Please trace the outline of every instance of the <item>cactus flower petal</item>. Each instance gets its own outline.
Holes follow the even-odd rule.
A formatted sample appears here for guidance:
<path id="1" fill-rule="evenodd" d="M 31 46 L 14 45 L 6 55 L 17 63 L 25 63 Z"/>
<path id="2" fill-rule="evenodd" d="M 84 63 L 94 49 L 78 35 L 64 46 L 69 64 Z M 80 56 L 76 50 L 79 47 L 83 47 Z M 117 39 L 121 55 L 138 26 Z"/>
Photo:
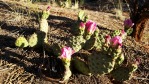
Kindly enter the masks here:
<path id="1" fill-rule="evenodd" d="M 96 23 L 90 20 L 86 22 L 86 25 L 85 25 L 89 34 L 93 34 L 96 29 L 96 25 L 98 25 Z"/>
<path id="2" fill-rule="evenodd" d="M 72 48 L 65 46 L 65 47 L 61 49 L 61 54 L 60 58 L 66 60 L 70 61 L 71 60 L 71 56 L 74 52 L 74 50 L 72 50 Z"/>
<path id="3" fill-rule="evenodd" d="M 80 22 L 80 27 L 78 28 L 82 29 L 85 29 L 85 24 L 82 22 Z"/>
<path id="4" fill-rule="evenodd" d="M 119 44 L 122 44 L 122 38 L 120 36 L 116 36 L 112 38 L 111 37 L 110 43 L 112 46 L 113 47 L 119 46 Z"/>
<path id="5" fill-rule="evenodd" d="M 131 19 L 126 19 L 124 22 L 124 27 L 127 28 L 131 28 L 134 24 Z"/>
<path id="6" fill-rule="evenodd" d="M 49 11 L 51 8 L 51 6 L 48 6 L 46 10 L 47 11 Z"/>
<path id="7" fill-rule="evenodd" d="M 107 45 L 111 43 L 110 42 L 111 37 L 112 36 L 109 35 L 105 36 L 105 42 Z"/>

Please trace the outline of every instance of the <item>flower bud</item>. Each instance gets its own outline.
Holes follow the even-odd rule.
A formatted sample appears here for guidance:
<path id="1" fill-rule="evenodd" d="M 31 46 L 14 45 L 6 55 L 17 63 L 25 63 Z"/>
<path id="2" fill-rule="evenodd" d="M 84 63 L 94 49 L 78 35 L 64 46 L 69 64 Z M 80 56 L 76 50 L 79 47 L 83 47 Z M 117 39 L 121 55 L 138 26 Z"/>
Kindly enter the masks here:
<path id="1" fill-rule="evenodd" d="M 46 10 L 47 11 L 49 11 L 51 8 L 51 6 L 48 6 Z"/>
<path id="2" fill-rule="evenodd" d="M 127 28 L 131 28 L 134 24 L 134 22 L 133 24 L 131 19 L 126 19 L 124 22 L 124 27 Z"/>
<path id="3" fill-rule="evenodd" d="M 106 45 L 110 44 L 110 41 L 111 37 L 112 36 L 109 35 L 105 36 L 105 43 Z"/>
<path id="4" fill-rule="evenodd" d="M 82 22 L 80 22 L 80 27 L 78 28 L 82 29 L 85 29 L 85 24 Z"/>
<path id="5" fill-rule="evenodd" d="M 96 23 L 90 20 L 88 21 L 87 21 L 85 26 L 86 26 L 87 31 L 89 34 L 93 34 L 96 29 Z"/>
<path id="6" fill-rule="evenodd" d="M 122 38 L 120 36 L 116 36 L 110 39 L 110 43 L 112 47 L 118 47 L 119 46 L 120 47 L 122 43 Z"/>
<path id="7" fill-rule="evenodd" d="M 75 51 L 71 49 L 73 48 L 67 47 L 65 45 L 65 47 L 61 49 L 61 55 L 60 57 L 63 61 L 68 62 L 66 61 L 71 61 L 71 56 L 74 52 Z"/>

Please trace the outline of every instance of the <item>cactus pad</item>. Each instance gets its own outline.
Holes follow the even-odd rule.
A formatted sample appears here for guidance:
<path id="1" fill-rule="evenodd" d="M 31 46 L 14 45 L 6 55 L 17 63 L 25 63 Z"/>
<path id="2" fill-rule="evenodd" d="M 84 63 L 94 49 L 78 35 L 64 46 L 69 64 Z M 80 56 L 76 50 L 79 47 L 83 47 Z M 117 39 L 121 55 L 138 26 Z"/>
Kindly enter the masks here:
<path id="1" fill-rule="evenodd" d="M 128 28 L 130 29 L 125 30 L 127 34 L 128 35 L 129 35 L 133 32 L 133 28 Z"/>
<path id="2" fill-rule="evenodd" d="M 119 81 L 124 81 L 128 80 L 132 77 L 132 73 L 130 73 L 130 71 L 128 67 L 120 67 L 118 68 L 117 68 L 111 72 L 112 77 L 116 80 Z"/>
<path id="3" fill-rule="evenodd" d="M 86 22 L 88 18 L 88 17 L 85 13 L 84 11 L 79 11 L 78 18 L 79 22 L 80 21 Z"/>
<path id="4" fill-rule="evenodd" d="M 85 44 L 84 49 L 89 50 L 93 49 L 93 48 L 97 50 L 100 50 L 101 46 L 102 41 L 101 43 L 102 40 L 100 36 L 99 35 L 99 29 L 96 29 L 96 30 L 89 40 L 87 40 Z"/>
<path id="5" fill-rule="evenodd" d="M 48 23 L 46 19 L 41 19 L 39 25 L 40 23 L 39 27 L 40 25 L 40 31 L 42 31 L 47 34 L 48 32 L 48 27 L 49 29 Z"/>
<path id="6" fill-rule="evenodd" d="M 32 47 L 36 46 L 38 41 L 37 34 L 35 33 L 31 35 L 29 39 L 29 46 Z"/>
<path id="7" fill-rule="evenodd" d="M 23 48 L 28 46 L 28 42 L 25 37 L 21 36 L 19 37 L 18 37 L 15 43 L 16 46 L 19 47 Z"/>
<path id="8" fill-rule="evenodd" d="M 109 73 L 113 70 L 115 63 L 116 62 L 112 60 L 111 56 L 108 55 L 103 53 L 104 52 L 99 52 L 97 53 L 93 53 L 92 56 L 91 55 L 88 59 L 89 69 L 92 71 L 90 72 L 96 75 L 101 75 Z"/>
<path id="9" fill-rule="evenodd" d="M 119 57 L 116 59 L 116 63 L 115 66 L 117 66 L 121 65 L 124 60 L 124 54 L 122 52 Z"/>
<path id="10" fill-rule="evenodd" d="M 76 69 L 77 70 L 82 73 L 86 75 L 91 75 L 90 71 L 88 66 L 87 59 L 90 55 L 91 54 L 83 53 L 79 53 L 79 55 L 74 57 L 72 63 L 73 61 L 74 66 Z"/>
<path id="11" fill-rule="evenodd" d="M 74 49 L 72 50 L 75 50 L 75 52 L 78 52 L 84 45 L 86 41 L 85 40 L 83 37 L 84 36 L 74 36 L 70 38 L 69 43 L 70 47 Z"/>
<path id="12" fill-rule="evenodd" d="M 115 31 L 111 33 L 112 38 L 113 37 L 118 36 L 121 34 L 121 30 L 115 30 Z"/>

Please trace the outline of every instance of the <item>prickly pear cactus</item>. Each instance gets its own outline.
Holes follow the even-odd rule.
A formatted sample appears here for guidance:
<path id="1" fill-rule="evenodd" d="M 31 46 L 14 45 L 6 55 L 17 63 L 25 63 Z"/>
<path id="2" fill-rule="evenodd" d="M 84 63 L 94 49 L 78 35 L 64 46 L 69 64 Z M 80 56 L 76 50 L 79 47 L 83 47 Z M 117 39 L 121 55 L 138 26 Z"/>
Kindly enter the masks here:
<path id="1" fill-rule="evenodd" d="M 92 36 L 89 40 L 87 40 L 83 48 L 86 50 L 92 50 L 96 44 L 98 39 L 99 38 L 96 38 Z"/>
<path id="2" fill-rule="evenodd" d="M 66 8 L 70 8 L 72 4 L 72 1 L 70 0 L 66 0 L 65 2 L 65 6 Z"/>
<path id="3" fill-rule="evenodd" d="M 37 31 L 37 32 L 31 35 L 29 39 L 29 45 L 30 47 L 34 47 L 37 46 L 35 47 L 43 46 L 44 41 L 45 37 L 45 33 L 41 31 Z"/>
<path id="4" fill-rule="evenodd" d="M 86 15 L 84 11 L 79 11 L 78 17 L 78 21 L 81 21 L 86 22 L 88 20 L 88 16 Z"/>
<path id="5" fill-rule="evenodd" d="M 83 37 L 84 36 L 74 36 L 70 38 L 69 43 L 70 47 L 74 49 L 72 50 L 75 50 L 75 52 L 78 52 L 84 45 L 86 41 Z"/>
<path id="6" fill-rule="evenodd" d="M 121 30 L 115 30 L 115 31 L 111 33 L 112 38 L 113 37 L 118 36 L 121 34 Z"/>
<path id="7" fill-rule="evenodd" d="M 17 38 L 15 44 L 17 47 L 23 48 L 28 47 L 28 42 L 25 37 L 21 36 Z"/>
<path id="8" fill-rule="evenodd" d="M 49 5 L 46 10 L 43 11 L 41 17 L 40 15 L 39 26 L 39 30 L 43 32 L 44 34 L 45 32 L 45 35 L 44 42 L 48 42 L 47 38 L 48 39 L 47 37 L 48 29 L 49 28 L 47 18 L 49 17 L 50 13 L 50 11 L 51 7 Z"/>
<path id="9" fill-rule="evenodd" d="M 130 73 L 130 71 L 128 67 L 126 67 L 122 66 L 122 67 L 117 68 L 111 72 L 112 77 L 117 81 L 125 81 L 131 79 L 132 75 L 132 73 Z"/>
<path id="10" fill-rule="evenodd" d="M 88 57 L 92 54 L 88 53 L 79 53 L 78 56 L 76 56 L 74 57 L 72 62 L 75 68 L 80 72 L 86 75 L 91 75 L 88 65 L 88 61 L 87 63 Z"/>
<path id="11" fill-rule="evenodd" d="M 87 40 L 84 46 L 85 51 L 86 50 L 90 50 L 94 48 L 96 50 L 100 50 L 100 49 L 102 45 L 102 41 L 101 43 L 102 40 L 100 36 L 99 35 L 99 29 L 96 29 L 96 30 L 89 40 Z"/>
<path id="12" fill-rule="evenodd" d="M 122 52 L 120 55 L 116 60 L 115 68 L 116 67 L 117 67 L 121 65 L 123 63 L 124 59 L 124 54 Z"/>
<path id="13" fill-rule="evenodd" d="M 130 28 L 126 30 L 125 28 L 125 32 L 128 34 L 126 35 L 130 35 L 133 31 L 133 28 Z"/>
<path id="14" fill-rule="evenodd" d="M 40 25 L 40 31 L 42 31 L 46 33 L 47 35 L 48 30 L 48 26 L 49 28 L 48 23 L 46 19 L 41 19 L 39 25 L 40 23 L 39 27 Z"/>
<path id="15" fill-rule="evenodd" d="M 36 46 L 38 42 L 38 38 L 36 33 L 35 33 L 31 35 L 29 39 L 29 47 L 35 47 Z"/>
<path id="16" fill-rule="evenodd" d="M 42 11 L 42 14 L 40 16 L 41 19 L 47 19 L 49 17 L 50 13 L 49 9 L 50 11 L 50 6 L 48 6 L 46 10 Z"/>
<path id="17" fill-rule="evenodd" d="M 112 57 L 108 55 L 101 52 L 97 52 L 99 53 L 93 53 L 92 56 L 91 55 L 88 59 L 88 65 L 90 70 L 92 74 L 99 75 L 99 76 L 102 75 L 109 73 L 114 69 L 115 61 L 111 58 Z"/>
<path id="18" fill-rule="evenodd" d="M 134 72 L 138 69 L 138 65 L 136 64 L 132 64 L 129 66 L 129 70 L 131 74 L 132 73 Z"/>

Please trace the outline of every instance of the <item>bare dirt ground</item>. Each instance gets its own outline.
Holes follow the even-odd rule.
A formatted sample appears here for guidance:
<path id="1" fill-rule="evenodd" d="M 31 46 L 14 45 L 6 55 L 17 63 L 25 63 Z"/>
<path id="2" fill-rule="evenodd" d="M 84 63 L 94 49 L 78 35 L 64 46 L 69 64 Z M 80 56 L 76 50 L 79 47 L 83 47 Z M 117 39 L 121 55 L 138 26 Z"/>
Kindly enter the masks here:
<path id="1" fill-rule="evenodd" d="M 0 2 L 0 84 L 58 84 L 57 82 L 53 81 L 46 80 L 45 78 L 40 77 L 39 70 L 39 68 L 43 65 L 43 67 L 47 67 L 48 66 L 50 68 L 46 68 L 50 71 L 43 73 L 50 77 L 54 79 L 58 79 L 62 77 L 63 73 L 63 67 L 60 66 L 61 61 L 55 57 L 52 57 L 50 53 L 46 52 L 46 54 L 45 58 L 43 58 L 43 53 L 42 49 L 36 49 L 28 48 L 22 49 L 15 47 L 15 39 L 21 35 L 25 35 L 23 36 L 28 37 L 32 34 L 37 30 L 39 25 L 35 14 L 37 10 L 37 6 L 34 5 L 35 8 L 30 9 L 33 11 L 29 12 L 31 5 L 32 4 L 26 4 L 24 3 L 23 5 L 16 2 L 11 1 L 9 2 L 6 0 L 5 3 L 1 1 Z M 128 36 L 123 45 L 123 51 L 127 60 L 129 60 L 129 58 L 136 57 L 140 57 L 141 59 L 141 63 L 139 66 L 138 70 L 134 73 L 134 77 L 130 80 L 123 82 L 118 82 L 112 81 L 107 75 L 98 78 L 94 76 L 89 77 L 89 76 L 84 75 L 72 69 L 73 73 L 68 83 L 69 84 L 124 84 L 148 84 L 149 82 L 149 27 L 149 23 L 146 29 L 145 29 L 143 38 L 141 42 L 136 42 L 133 38 Z M 74 23 L 77 19 L 78 10 L 67 9 L 54 6 L 54 7 L 51 8 L 51 14 L 49 18 L 48 19 L 49 27 L 49 31 L 48 35 L 50 40 L 48 41 L 53 42 L 57 42 L 64 41 L 68 39 L 68 37 L 72 35 L 71 29 Z M 89 19 L 93 20 L 93 21 L 97 22 L 98 26 L 98 27 L 101 31 L 106 32 L 112 31 L 118 29 L 122 29 L 123 27 L 123 21 L 118 19 L 114 18 L 115 15 L 111 13 L 100 12 L 96 10 L 90 10 L 86 9 L 85 12 L 89 15 Z M 47 6 L 46 5 L 42 4 L 38 5 L 39 10 L 43 9 Z M 123 14 L 127 17 L 128 17 L 128 14 Z M 43 63 L 43 59 L 46 63 L 42 64 Z M 50 65 L 44 65 L 46 64 L 47 62 Z"/>

